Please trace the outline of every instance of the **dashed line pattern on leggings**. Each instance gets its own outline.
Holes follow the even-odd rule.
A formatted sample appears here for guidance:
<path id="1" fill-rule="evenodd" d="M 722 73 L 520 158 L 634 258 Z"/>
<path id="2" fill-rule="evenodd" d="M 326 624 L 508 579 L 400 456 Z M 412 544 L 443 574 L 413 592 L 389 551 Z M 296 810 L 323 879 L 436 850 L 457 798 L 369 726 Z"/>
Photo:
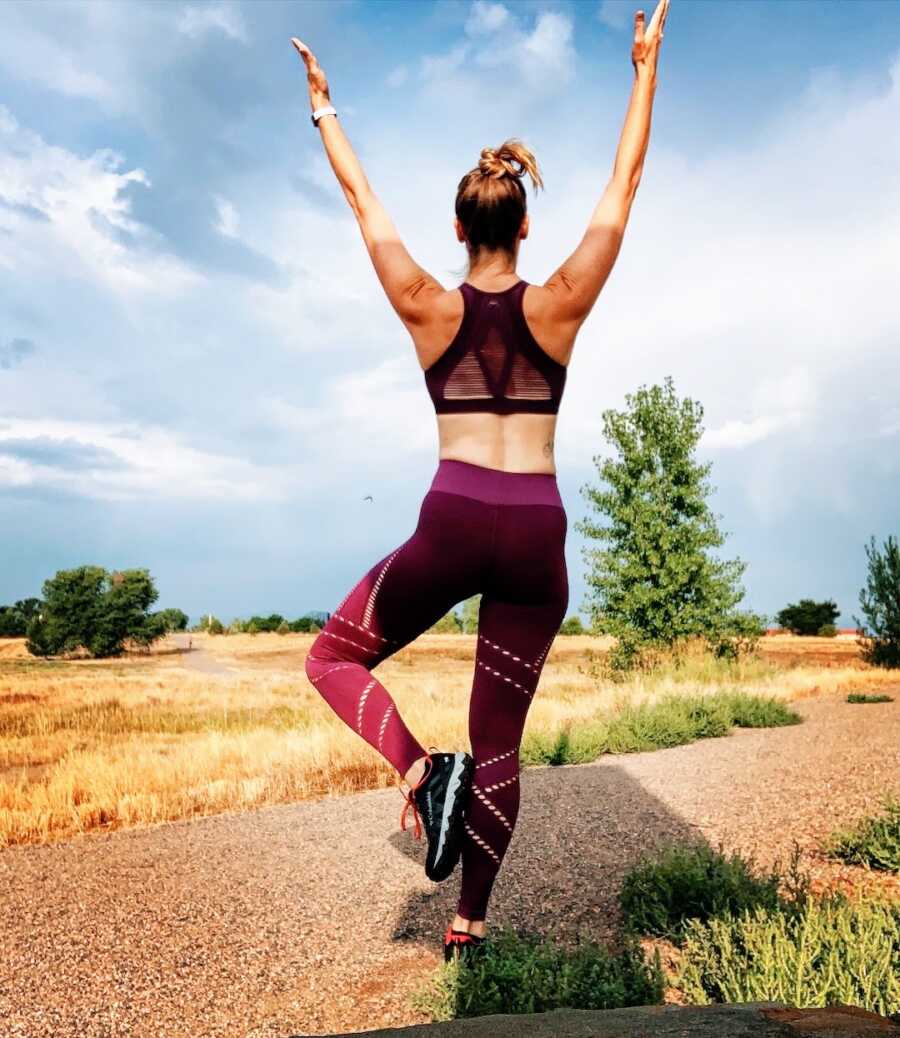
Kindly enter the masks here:
<path id="1" fill-rule="evenodd" d="M 519 662 L 525 667 L 533 670 L 537 664 L 533 664 L 514 654 L 509 650 L 505 649 L 499 644 L 488 639 L 483 634 L 479 634 L 479 638 L 488 645 L 517 662 Z"/>
<path id="2" fill-rule="evenodd" d="M 476 796 L 502 823 L 511 833 L 513 830 L 513 826 L 501 810 L 486 796 L 481 788 L 477 784 L 473 783 L 471 787 Z"/>
<path id="3" fill-rule="evenodd" d="M 507 786 L 518 780 L 518 776 L 514 776 L 508 779 L 498 782 L 494 784 L 483 787 L 485 792 L 490 792 Z"/>
<path id="4" fill-rule="evenodd" d="M 500 864 L 500 858 L 491 846 L 480 836 L 476 832 L 468 823 L 464 823 L 465 829 L 469 836 L 491 856 L 498 865 Z"/>
<path id="5" fill-rule="evenodd" d="M 380 752 L 382 749 L 382 742 L 387 723 L 390 715 L 395 708 L 395 704 L 391 702 L 386 709 L 380 725 L 378 740 L 378 748 Z"/>
<path id="6" fill-rule="evenodd" d="M 545 647 L 535 662 L 534 666 L 539 667 L 543 662 L 556 636 L 554 635 L 547 643 Z"/>
<path id="7" fill-rule="evenodd" d="M 476 769 L 489 766 L 511 756 L 517 752 L 518 747 L 514 747 L 514 748 L 504 753 L 498 755 L 476 764 Z"/>
<path id="8" fill-rule="evenodd" d="M 385 637 L 358 624 L 354 621 L 336 612 L 331 617 L 337 619 L 374 638 L 386 643 L 392 643 L 394 640 Z"/>
<path id="9" fill-rule="evenodd" d="M 379 573 L 370 593 L 364 613 L 362 624 L 363 628 L 368 628 L 374 608 L 376 597 L 388 569 L 393 561 L 404 545 L 401 545 L 387 558 Z"/>
<path id="10" fill-rule="evenodd" d="M 491 673 L 502 678 L 506 682 L 510 683 L 524 692 L 528 695 L 532 695 L 533 691 L 525 686 L 515 681 L 511 678 L 498 671 L 479 660 L 477 661 L 478 665 L 489 671 Z"/>
<path id="11" fill-rule="evenodd" d="M 328 670 L 310 679 L 314 684 L 323 678 L 329 676 L 337 671 L 347 669 L 353 669 L 359 666 L 358 664 L 336 664 L 328 669 Z M 316 657 L 309 657 L 315 662 L 330 662 L 326 660 L 321 660 Z"/>
<path id="12" fill-rule="evenodd" d="M 365 687 L 360 697 L 357 714 L 357 729 L 360 734 L 362 734 L 362 721 L 364 704 L 371 690 L 376 685 L 376 680 L 372 679 Z"/>
<path id="13" fill-rule="evenodd" d="M 369 653 L 373 651 L 371 646 L 367 646 L 361 645 L 353 640 L 337 634 L 325 628 L 321 633 L 329 637 L 334 638 L 347 643 L 367 653 Z"/>

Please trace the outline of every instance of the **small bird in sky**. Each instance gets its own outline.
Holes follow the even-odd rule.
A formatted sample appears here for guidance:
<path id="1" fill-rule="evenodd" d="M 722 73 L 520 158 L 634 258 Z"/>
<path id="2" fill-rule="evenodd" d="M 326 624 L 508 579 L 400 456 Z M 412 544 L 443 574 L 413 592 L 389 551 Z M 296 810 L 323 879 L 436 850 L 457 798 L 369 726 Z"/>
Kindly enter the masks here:
<path id="1" fill-rule="evenodd" d="M 364 500 L 373 501 L 373 499 L 372 495 L 365 495 L 363 499 Z"/>

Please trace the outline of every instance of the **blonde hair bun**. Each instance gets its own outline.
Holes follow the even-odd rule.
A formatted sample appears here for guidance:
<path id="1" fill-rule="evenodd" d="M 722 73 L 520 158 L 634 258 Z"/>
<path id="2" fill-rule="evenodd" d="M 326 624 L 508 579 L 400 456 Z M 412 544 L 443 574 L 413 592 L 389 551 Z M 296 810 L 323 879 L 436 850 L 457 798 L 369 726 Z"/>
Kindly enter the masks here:
<path id="1" fill-rule="evenodd" d="M 509 138 L 498 148 L 486 147 L 482 149 L 478 165 L 478 169 L 483 176 L 497 178 L 507 176 L 521 178 L 527 173 L 530 177 L 535 188 L 544 186 L 533 153 L 516 138 Z"/>

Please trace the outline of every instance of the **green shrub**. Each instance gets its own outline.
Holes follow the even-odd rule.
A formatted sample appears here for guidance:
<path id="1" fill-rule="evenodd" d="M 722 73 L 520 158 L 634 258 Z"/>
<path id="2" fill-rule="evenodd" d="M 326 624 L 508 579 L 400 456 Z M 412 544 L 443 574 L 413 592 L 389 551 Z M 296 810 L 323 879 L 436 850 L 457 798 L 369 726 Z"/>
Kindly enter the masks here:
<path id="1" fill-rule="evenodd" d="M 900 905 L 863 900 L 852 902 L 839 895 L 821 901 L 806 895 L 791 912 L 759 906 L 734 915 L 685 922 L 682 953 L 675 981 L 690 1003 L 775 1001 L 805 1008 L 838 1003 L 857 1005 L 886 1016 L 900 1009 Z"/>
<path id="2" fill-rule="evenodd" d="M 523 740 L 520 757 L 523 764 L 546 764 L 553 765 L 583 763 L 595 760 L 604 753 L 637 752 L 685 744 L 703 738 L 727 735 L 733 727 L 766 727 L 798 723 L 803 719 L 779 700 L 747 693 L 722 692 L 713 694 L 692 696 L 672 693 L 653 702 L 626 706 L 607 716 L 581 722 L 569 722 L 556 731 L 530 731 Z"/>
<path id="3" fill-rule="evenodd" d="M 849 693 L 846 698 L 847 703 L 870 703 L 893 702 L 893 697 L 886 694 Z"/>
<path id="4" fill-rule="evenodd" d="M 836 637 L 838 632 L 837 627 L 832 623 L 825 623 L 817 631 L 818 636 L 823 637 Z"/>
<path id="5" fill-rule="evenodd" d="M 853 864 L 858 864 L 889 871 L 900 872 L 900 801 L 891 793 L 885 799 L 885 814 L 864 818 L 853 827 L 835 831 L 825 842 L 825 851 Z"/>
<path id="6" fill-rule="evenodd" d="M 669 844 L 645 857 L 625 876 L 618 900 L 627 926 L 633 933 L 660 935 L 676 941 L 680 940 L 687 922 L 692 919 L 706 920 L 720 914 L 759 906 L 773 910 L 784 903 L 779 890 L 781 878 L 777 870 L 762 878 L 753 874 L 752 863 L 736 853 L 727 858 L 721 848 L 714 850 L 705 844 L 689 845 Z"/>
<path id="7" fill-rule="evenodd" d="M 472 960 L 441 965 L 424 986 L 414 992 L 411 1001 L 416 1010 L 430 1014 L 434 1021 L 501 1013 L 510 1014 L 540 1013 L 563 1007 L 590 1009 L 602 1009 L 661 1003 L 665 986 L 658 950 L 648 964 L 639 944 L 632 938 L 626 939 L 619 953 L 612 953 L 600 945 L 582 938 L 574 949 L 567 950 L 546 939 L 499 929 L 491 935 L 480 956 Z"/>

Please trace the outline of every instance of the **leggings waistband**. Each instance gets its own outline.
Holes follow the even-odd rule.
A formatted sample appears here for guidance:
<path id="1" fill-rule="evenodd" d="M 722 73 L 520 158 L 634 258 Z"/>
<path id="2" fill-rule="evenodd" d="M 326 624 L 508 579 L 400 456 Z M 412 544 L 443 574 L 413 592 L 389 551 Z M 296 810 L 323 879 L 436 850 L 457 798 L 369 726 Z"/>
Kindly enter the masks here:
<path id="1" fill-rule="evenodd" d="M 556 475 L 552 473 L 531 473 L 509 472 L 454 459 L 439 459 L 438 467 L 429 489 L 467 496 L 486 503 L 515 505 L 532 504 L 550 505 L 563 508 L 563 503 L 559 492 Z"/>

